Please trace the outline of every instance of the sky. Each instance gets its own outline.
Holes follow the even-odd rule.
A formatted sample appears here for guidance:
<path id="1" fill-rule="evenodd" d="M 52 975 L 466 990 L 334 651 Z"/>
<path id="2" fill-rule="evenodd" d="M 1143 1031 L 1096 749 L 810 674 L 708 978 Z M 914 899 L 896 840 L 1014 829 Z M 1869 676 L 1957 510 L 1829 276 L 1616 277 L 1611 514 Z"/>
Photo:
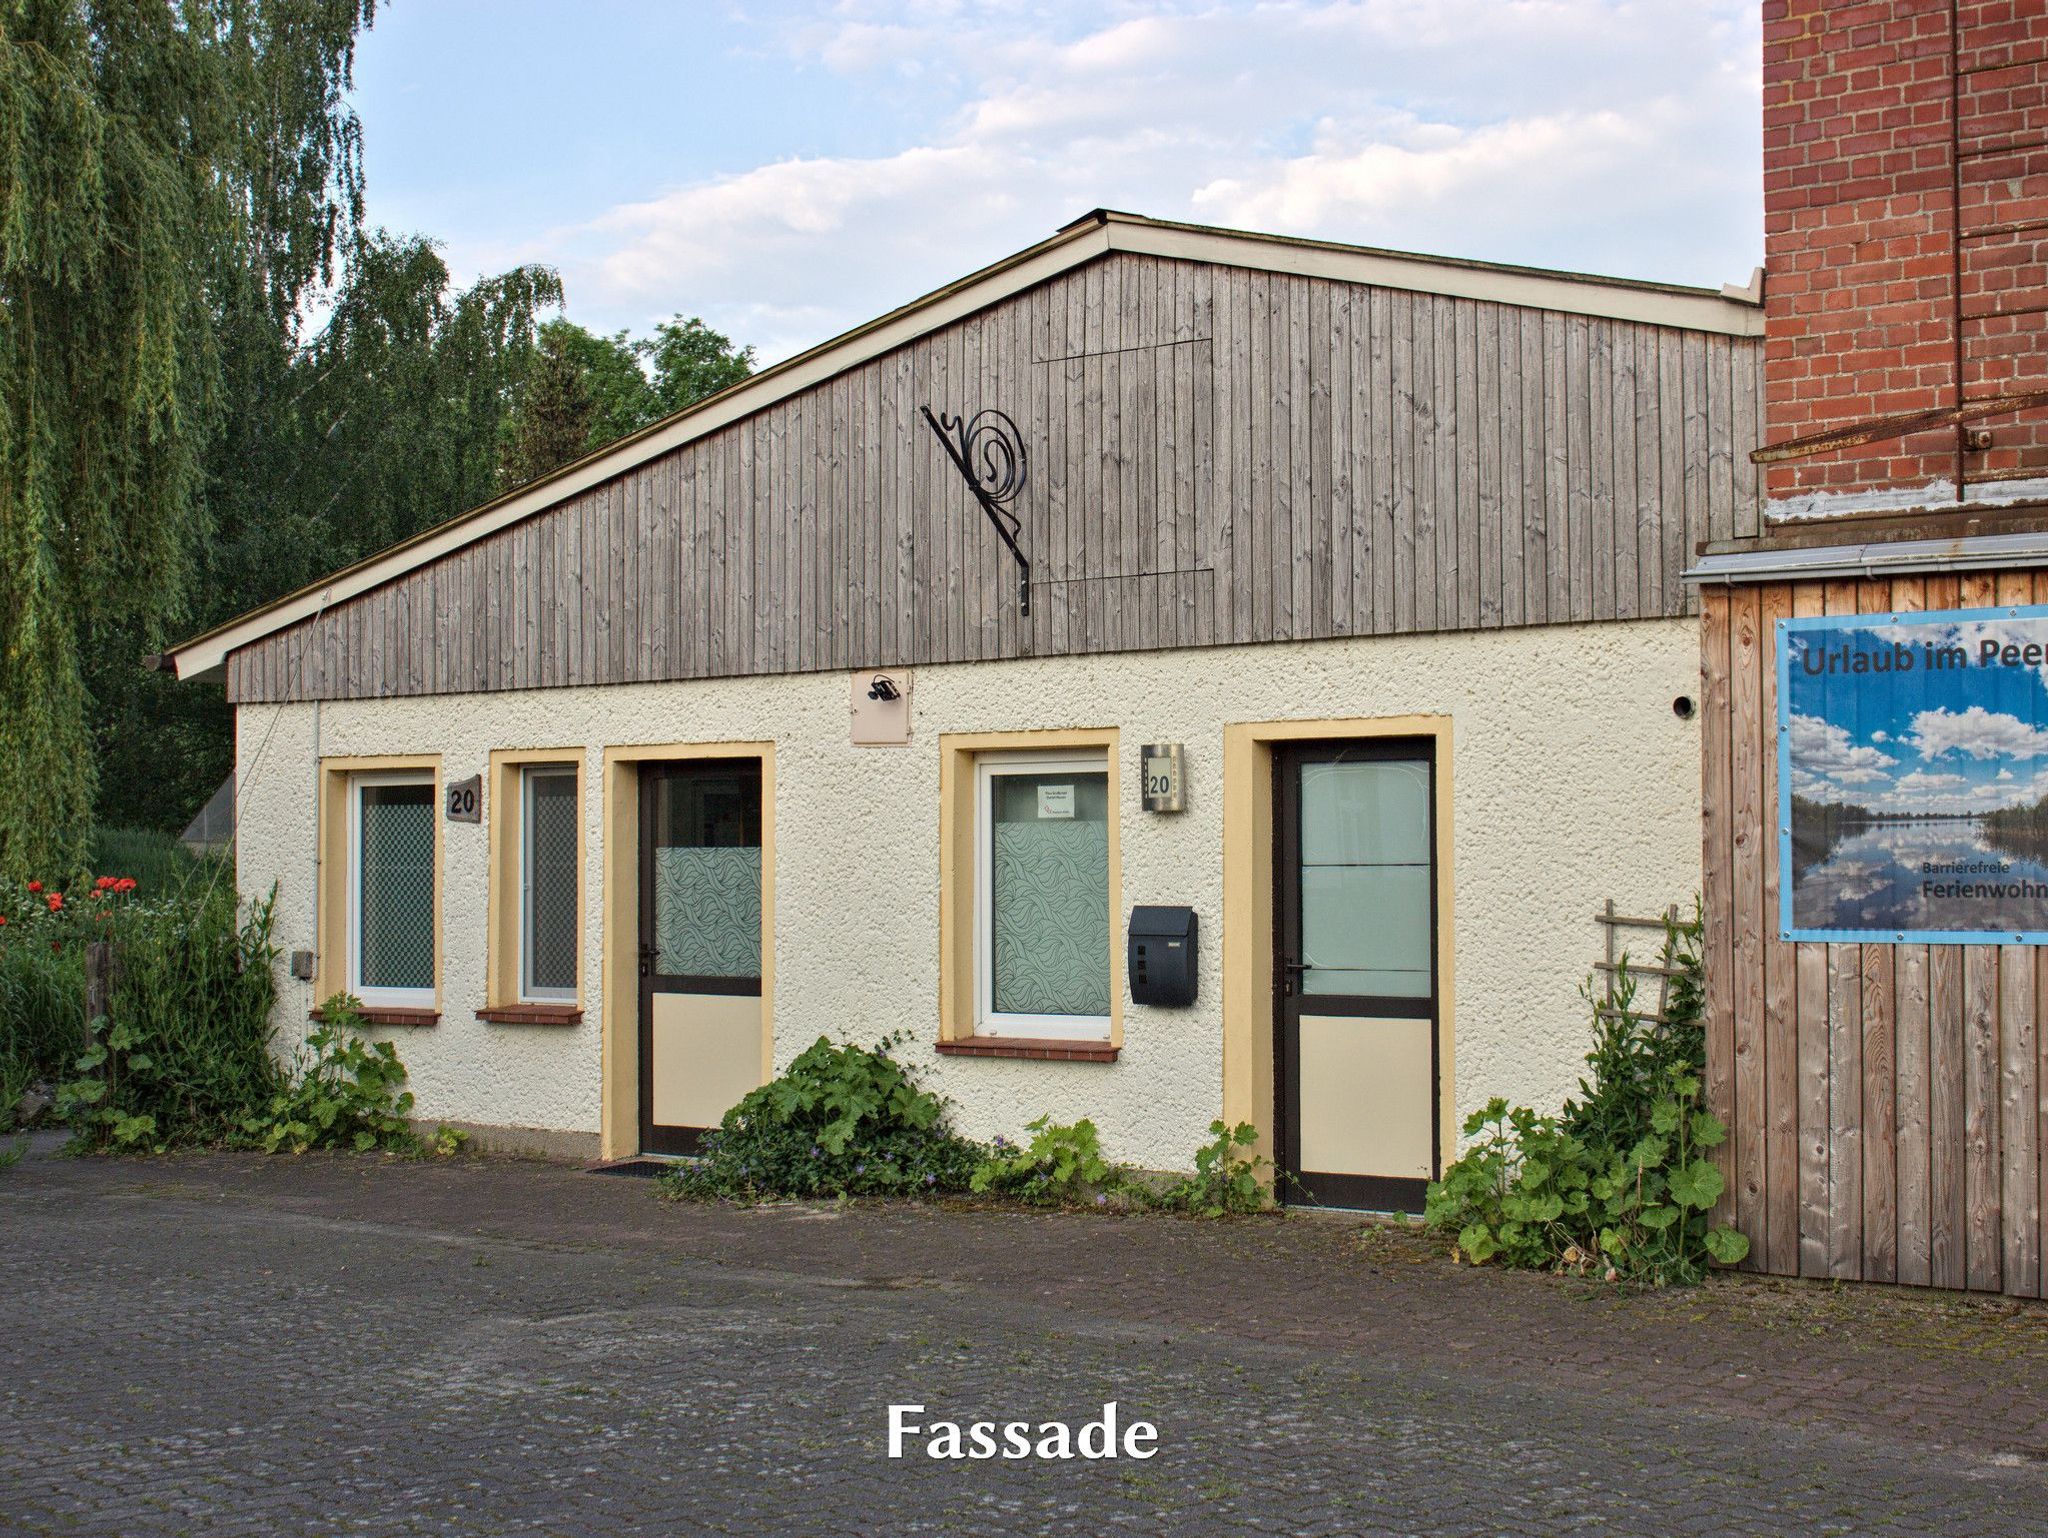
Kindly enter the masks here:
<path id="1" fill-rule="evenodd" d="M 2020 617 L 1989 621 L 1854 625 L 1793 629 L 1787 649 L 1787 720 L 1792 789 L 1810 799 L 1860 804 L 1874 811 L 1975 811 L 2038 802 L 2048 788 L 2048 614 L 2024 610 Z M 1886 671 L 1808 670 L 1808 658 L 1842 657 L 1844 650 L 1890 663 Z M 1962 647 L 1967 666 L 1929 669 L 1927 646 Z M 1894 645 L 1903 645 L 1911 665 L 1902 672 Z M 1984 642 L 1999 643 L 1995 661 L 1985 661 Z"/>
<path id="2" fill-rule="evenodd" d="M 866 0 L 739 7 L 682 0 L 387 0 L 359 48 L 352 101 L 363 123 L 370 223 L 436 238 L 459 281 L 535 261 L 563 274 L 569 316 L 596 330 L 644 330 L 676 313 L 699 315 L 769 361 L 790 355 L 1038 240 L 1096 206 L 1216 225 L 1708 286 L 1745 281 L 1762 257 L 1758 0 L 1348 0 L 1343 3 L 1137 5 L 1111 0 Z"/>

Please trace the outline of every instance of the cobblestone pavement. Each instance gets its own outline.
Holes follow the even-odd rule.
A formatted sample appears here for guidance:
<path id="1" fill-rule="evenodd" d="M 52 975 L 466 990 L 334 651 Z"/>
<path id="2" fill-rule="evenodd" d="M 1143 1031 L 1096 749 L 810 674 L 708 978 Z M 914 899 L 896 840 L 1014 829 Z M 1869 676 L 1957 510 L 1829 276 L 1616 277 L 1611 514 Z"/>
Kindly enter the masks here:
<path id="1" fill-rule="evenodd" d="M 122 1534 L 1112 1533 L 1804 1533 L 2048 1534 L 2048 1310 L 1996 1300 L 1731 1279 L 1684 1295 L 1626 1298 L 1582 1284 L 1453 1268 L 1420 1238 L 1301 1217 L 1226 1224 L 880 1207 L 739 1212 L 658 1204 L 647 1184 L 513 1161 L 267 1160 L 221 1156 L 133 1162 L 33 1158 L 0 1176 L 0 1533 Z M 1089 1419 L 1107 1398 L 1160 1427 L 1156 1459 L 1085 1464 L 889 1462 L 885 1406 L 906 1400 L 958 1418 Z"/>

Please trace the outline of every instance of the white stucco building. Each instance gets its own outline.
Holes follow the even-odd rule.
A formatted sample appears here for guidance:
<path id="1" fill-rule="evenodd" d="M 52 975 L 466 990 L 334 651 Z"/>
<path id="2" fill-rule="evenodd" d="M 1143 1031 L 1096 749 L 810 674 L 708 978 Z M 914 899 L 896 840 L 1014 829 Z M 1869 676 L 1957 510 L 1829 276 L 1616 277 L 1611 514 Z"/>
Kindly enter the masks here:
<path id="1" fill-rule="evenodd" d="M 1552 1104 L 1576 1081 L 1587 1025 L 1577 989 L 1603 942 L 1594 911 L 1688 905 L 1700 882 L 1699 629 L 1679 573 L 1699 541 L 1754 532 L 1758 310 L 1752 297 L 1432 259 L 1092 214 L 1038 246 L 781 365 L 552 477 L 177 649 L 180 677 L 224 670 L 238 720 L 239 881 L 247 895 L 277 889 L 279 943 L 308 954 L 280 996 L 282 1040 L 330 993 L 353 991 L 401 1045 L 421 1115 L 596 1158 L 685 1152 L 728 1105 L 820 1035 L 872 1041 L 889 1032 L 972 1134 L 1018 1133 L 1033 1117 L 1094 1118 L 1112 1155 L 1150 1168 L 1184 1167 L 1216 1117 L 1254 1122 L 1310 1200 L 1412 1209 L 1468 1110 L 1494 1094 Z M 1133 908 L 1186 911 L 1139 957 L 1128 932 Z M 1192 949 L 1192 1001 L 1173 974 Z"/>

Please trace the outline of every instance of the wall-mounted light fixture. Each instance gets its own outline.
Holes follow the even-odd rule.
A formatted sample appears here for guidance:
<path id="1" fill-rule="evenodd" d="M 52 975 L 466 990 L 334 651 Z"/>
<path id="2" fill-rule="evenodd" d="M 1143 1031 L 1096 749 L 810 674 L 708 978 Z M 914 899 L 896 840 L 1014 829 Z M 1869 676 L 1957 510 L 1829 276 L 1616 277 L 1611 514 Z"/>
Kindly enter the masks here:
<path id="1" fill-rule="evenodd" d="M 905 746 L 909 740 L 911 728 L 909 699 L 913 676 L 906 670 L 864 670 L 853 672 L 850 678 L 851 739 L 854 746 Z"/>

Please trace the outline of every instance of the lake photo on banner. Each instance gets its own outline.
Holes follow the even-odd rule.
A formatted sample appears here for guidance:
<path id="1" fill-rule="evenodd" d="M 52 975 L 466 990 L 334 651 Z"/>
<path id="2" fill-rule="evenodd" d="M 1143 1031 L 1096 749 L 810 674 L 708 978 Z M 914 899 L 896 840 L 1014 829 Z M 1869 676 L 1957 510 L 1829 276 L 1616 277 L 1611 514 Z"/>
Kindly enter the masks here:
<path id="1" fill-rule="evenodd" d="M 1778 634 L 1782 928 L 1791 938 L 1820 940 L 1973 939 L 1983 942 L 2048 939 L 2048 607 L 1925 614 L 1810 617 L 1781 621 Z"/>

